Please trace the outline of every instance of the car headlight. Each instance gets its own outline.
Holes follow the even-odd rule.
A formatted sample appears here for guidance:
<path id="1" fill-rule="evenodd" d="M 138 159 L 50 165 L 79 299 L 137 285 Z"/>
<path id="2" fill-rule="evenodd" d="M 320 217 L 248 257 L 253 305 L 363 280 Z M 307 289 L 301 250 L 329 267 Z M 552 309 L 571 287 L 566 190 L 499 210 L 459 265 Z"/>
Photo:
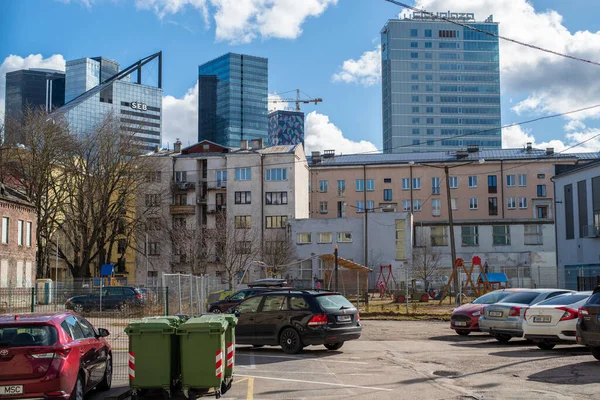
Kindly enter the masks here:
<path id="1" fill-rule="evenodd" d="M 470 315 L 473 316 L 479 316 L 481 315 L 481 311 L 477 311 L 475 312 L 474 312 Z"/>

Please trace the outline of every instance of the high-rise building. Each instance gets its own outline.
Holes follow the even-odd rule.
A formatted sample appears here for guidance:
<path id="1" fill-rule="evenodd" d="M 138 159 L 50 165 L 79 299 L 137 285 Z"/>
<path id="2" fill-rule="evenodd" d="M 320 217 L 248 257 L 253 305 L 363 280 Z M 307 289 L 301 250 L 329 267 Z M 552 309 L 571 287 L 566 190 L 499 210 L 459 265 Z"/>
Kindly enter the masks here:
<path id="1" fill-rule="evenodd" d="M 482 148 L 501 148 L 501 128 L 499 53 L 498 38 L 445 21 L 437 19 L 430 14 L 414 12 L 409 18 L 389 20 L 381 30 L 383 142 L 384 152 L 389 153 L 424 151 L 457 150 L 470 145 L 477 145 Z M 437 15 L 467 23 L 471 26 L 498 35 L 498 25 L 490 15 L 484 22 L 477 22 L 473 13 L 458 13 L 444 12 Z"/>
<path id="2" fill-rule="evenodd" d="M 263 139 L 264 143 L 268 141 L 267 101 L 268 93 L 268 59 L 240 54 L 228 53 L 220 57 L 199 66 L 198 141 L 209 140 L 218 144 L 231 147 L 238 146 L 241 140 Z"/>
<path id="3" fill-rule="evenodd" d="M 21 143 L 22 139 L 19 135 L 19 130 L 13 127 L 12 123 L 18 123 L 22 122 L 24 112 L 29 108 L 42 108 L 48 112 L 63 105 L 65 93 L 65 74 L 61 71 L 42 69 L 26 69 L 6 73 L 5 102 L 5 121 L 6 131 L 5 144 Z"/>
<path id="4" fill-rule="evenodd" d="M 150 151 L 161 145 L 162 131 L 162 51 L 141 59 L 119 72 L 118 63 L 101 57 L 95 58 L 86 58 L 67 62 L 66 77 L 66 95 L 67 103 L 54 112 L 63 115 L 69 123 L 69 127 L 74 134 L 84 134 L 92 130 L 110 113 L 119 120 L 122 131 L 132 133 L 139 139 L 140 151 Z M 142 75 L 144 65 L 158 58 L 157 73 L 147 74 L 156 80 L 156 86 L 143 84 L 146 75 Z"/>
<path id="5" fill-rule="evenodd" d="M 299 111 L 277 110 L 268 114 L 269 128 L 269 137 L 268 144 L 269 146 L 280 145 L 294 145 L 300 143 L 304 144 L 304 113 Z"/>

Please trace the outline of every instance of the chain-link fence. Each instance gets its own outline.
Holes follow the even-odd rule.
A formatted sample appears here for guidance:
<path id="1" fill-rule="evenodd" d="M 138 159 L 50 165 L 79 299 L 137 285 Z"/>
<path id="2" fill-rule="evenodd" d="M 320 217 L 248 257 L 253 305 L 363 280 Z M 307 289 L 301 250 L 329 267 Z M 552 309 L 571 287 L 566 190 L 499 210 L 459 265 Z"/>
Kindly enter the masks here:
<path id="1" fill-rule="evenodd" d="M 187 274 L 164 274 L 163 279 L 163 286 L 169 288 L 169 295 L 168 304 L 170 305 L 172 313 L 181 314 L 185 314 L 191 316 L 197 316 L 208 311 L 208 303 L 215 302 L 231 292 L 227 292 L 227 284 L 223 283 L 219 277 L 204 275 L 199 276 Z"/>

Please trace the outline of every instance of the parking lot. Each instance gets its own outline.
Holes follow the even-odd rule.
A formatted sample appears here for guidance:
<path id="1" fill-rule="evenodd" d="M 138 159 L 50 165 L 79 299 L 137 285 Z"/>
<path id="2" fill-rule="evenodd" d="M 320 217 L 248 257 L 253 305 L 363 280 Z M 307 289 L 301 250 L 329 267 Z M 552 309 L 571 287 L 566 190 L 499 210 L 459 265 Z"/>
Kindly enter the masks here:
<path id="1" fill-rule="evenodd" d="M 462 338 L 450 330 L 446 322 L 414 321 L 363 321 L 363 337 L 359 341 L 347 342 L 340 351 L 330 352 L 321 347 L 310 347 L 298 355 L 288 355 L 273 346 L 256 349 L 244 346 L 238 347 L 236 358 L 236 378 L 232 389 L 223 397 L 234 399 L 362 398 L 367 399 L 584 399 L 598 398 L 600 391 L 600 363 L 593 358 L 585 348 L 576 346 L 558 346 L 552 351 L 543 351 L 523 340 L 514 339 L 504 346 L 485 334 L 474 334 Z M 100 399 L 105 395 L 91 397 Z"/>

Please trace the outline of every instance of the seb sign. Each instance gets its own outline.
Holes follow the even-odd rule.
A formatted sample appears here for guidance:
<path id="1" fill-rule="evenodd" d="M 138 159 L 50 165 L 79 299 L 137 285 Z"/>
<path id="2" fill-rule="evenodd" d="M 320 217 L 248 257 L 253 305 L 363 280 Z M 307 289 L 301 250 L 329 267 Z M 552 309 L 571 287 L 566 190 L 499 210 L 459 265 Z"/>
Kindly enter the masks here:
<path id="1" fill-rule="evenodd" d="M 147 111 L 147 104 L 139 102 L 132 102 L 130 105 L 131 108 L 135 110 Z"/>

